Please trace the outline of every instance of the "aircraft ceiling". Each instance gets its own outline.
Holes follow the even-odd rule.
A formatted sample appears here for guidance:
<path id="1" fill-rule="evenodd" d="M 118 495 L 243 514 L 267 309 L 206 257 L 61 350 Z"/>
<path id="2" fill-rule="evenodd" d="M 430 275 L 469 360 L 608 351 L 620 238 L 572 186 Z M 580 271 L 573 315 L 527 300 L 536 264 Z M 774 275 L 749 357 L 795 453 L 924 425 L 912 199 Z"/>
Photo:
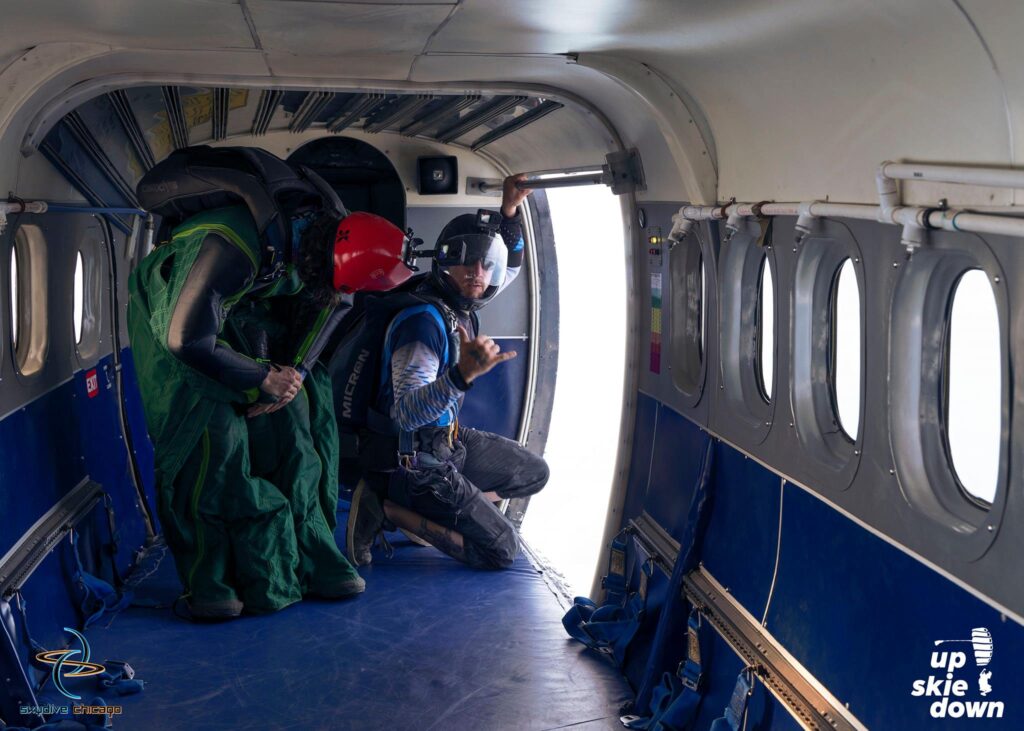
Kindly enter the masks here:
<path id="1" fill-rule="evenodd" d="M 1024 51 L 1018 41 L 1024 26 L 1024 4 L 1014 0 L 807 0 L 706 2 L 694 0 L 465 0 L 461 2 L 310 2 L 303 0 L 88 0 L 81 2 L 39 1 L 8 7 L 0 24 L 0 70 L 39 44 L 100 44 L 86 55 L 93 60 L 64 84 L 120 72 L 224 73 L 237 77 L 289 79 L 351 79 L 369 83 L 497 85 L 536 84 L 582 97 L 607 115 L 627 145 L 641 146 L 655 197 L 662 199 L 712 197 L 720 198 L 874 200 L 873 170 L 884 158 L 1004 164 L 1024 163 Z M 921 196 L 930 201 L 938 191 L 922 188 Z M 991 202 L 1011 202 L 1006 192 Z"/>

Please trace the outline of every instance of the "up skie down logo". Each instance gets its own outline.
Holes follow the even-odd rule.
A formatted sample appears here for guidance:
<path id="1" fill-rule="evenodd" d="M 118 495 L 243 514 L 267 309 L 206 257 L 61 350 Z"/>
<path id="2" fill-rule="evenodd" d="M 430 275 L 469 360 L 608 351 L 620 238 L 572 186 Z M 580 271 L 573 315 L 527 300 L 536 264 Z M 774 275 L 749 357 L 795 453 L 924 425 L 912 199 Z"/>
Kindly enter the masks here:
<path id="1" fill-rule="evenodd" d="M 73 700 L 81 700 L 81 696 L 73 694 L 66 689 L 63 682 L 65 677 L 76 678 L 95 676 L 103 673 L 107 670 L 103 665 L 91 662 L 91 650 L 88 641 L 80 632 L 64 626 L 65 631 L 70 633 L 79 640 L 82 648 L 78 649 L 69 648 L 61 650 L 54 650 L 41 652 L 36 655 L 36 660 L 52 666 L 51 673 L 52 680 L 59 691 L 65 696 Z"/>
<path id="2" fill-rule="evenodd" d="M 912 685 L 912 697 L 937 697 L 929 709 L 932 718 L 1003 718 L 1005 709 L 1003 701 L 975 700 L 966 699 L 972 683 L 966 679 L 956 677 L 961 669 L 966 669 L 963 674 L 967 676 L 969 656 L 967 652 L 946 650 L 940 651 L 932 650 L 930 662 L 931 668 L 939 670 L 940 674 L 932 674 L 926 679 L 915 680 Z M 977 693 L 982 697 L 988 696 L 993 690 L 990 681 L 993 674 L 988 667 L 993 657 L 994 645 L 991 633 L 988 628 L 973 628 L 970 639 L 934 641 L 934 646 L 963 643 L 971 645 L 974 664 L 980 671 L 977 680 Z"/>

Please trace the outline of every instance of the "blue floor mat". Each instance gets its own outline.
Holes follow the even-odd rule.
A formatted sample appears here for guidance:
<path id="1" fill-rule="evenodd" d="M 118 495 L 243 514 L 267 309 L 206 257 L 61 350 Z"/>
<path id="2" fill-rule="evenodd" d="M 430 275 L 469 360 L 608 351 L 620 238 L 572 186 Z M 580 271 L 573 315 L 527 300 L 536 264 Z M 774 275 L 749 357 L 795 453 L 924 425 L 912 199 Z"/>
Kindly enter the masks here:
<path id="1" fill-rule="evenodd" d="M 540 574 L 523 555 L 507 572 L 470 570 L 433 549 L 398 541 L 393 559 L 377 556 L 373 565 L 360 571 L 369 583 L 365 595 L 339 602 L 306 600 L 270 616 L 248 617 L 218 625 L 197 625 L 175 617 L 168 608 L 131 607 L 105 626 L 94 626 L 88 634 L 95 660 L 124 659 L 147 684 L 142 694 L 106 701 L 123 705 L 124 713 L 115 718 L 115 729 L 395 729 L 619 729 L 617 710 L 631 695 L 627 684 L 608 661 L 567 638 L 560 622 L 562 610 Z M 169 553 L 156 571 L 137 588 L 136 602 L 168 605 L 180 591 Z M 339 537 L 343 536 L 345 513 L 339 513 Z"/>

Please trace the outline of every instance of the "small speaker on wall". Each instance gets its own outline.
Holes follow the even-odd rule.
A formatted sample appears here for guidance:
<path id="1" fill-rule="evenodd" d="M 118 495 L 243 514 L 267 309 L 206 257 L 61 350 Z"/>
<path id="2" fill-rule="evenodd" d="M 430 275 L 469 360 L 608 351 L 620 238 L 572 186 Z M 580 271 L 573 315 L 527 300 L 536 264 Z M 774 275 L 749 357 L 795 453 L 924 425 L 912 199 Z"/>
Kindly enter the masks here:
<path id="1" fill-rule="evenodd" d="M 458 173 L 457 158 L 453 156 L 443 156 L 439 157 L 418 157 L 418 190 L 421 195 L 454 194 L 458 192 Z"/>

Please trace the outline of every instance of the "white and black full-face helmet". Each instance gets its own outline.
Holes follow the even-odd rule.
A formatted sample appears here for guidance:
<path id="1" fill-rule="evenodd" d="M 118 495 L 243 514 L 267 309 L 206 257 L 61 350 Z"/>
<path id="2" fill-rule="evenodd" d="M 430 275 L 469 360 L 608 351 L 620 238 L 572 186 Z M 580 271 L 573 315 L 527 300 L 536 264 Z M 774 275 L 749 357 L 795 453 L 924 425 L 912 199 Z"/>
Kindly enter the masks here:
<path id="1" fill-rule="evenodd" d="M 501 215 L 495 211 L 481 210 L 476 214 L 464 214 L 456 217 L 446 225 L 439 236 L 432 265 L 432 278 L 447 300 L 458 309 L 467 312 L 479 309 L 489 302 L 498 292 L 505 279 L 508 252 L 505 243 L 497 230 Z"/>

